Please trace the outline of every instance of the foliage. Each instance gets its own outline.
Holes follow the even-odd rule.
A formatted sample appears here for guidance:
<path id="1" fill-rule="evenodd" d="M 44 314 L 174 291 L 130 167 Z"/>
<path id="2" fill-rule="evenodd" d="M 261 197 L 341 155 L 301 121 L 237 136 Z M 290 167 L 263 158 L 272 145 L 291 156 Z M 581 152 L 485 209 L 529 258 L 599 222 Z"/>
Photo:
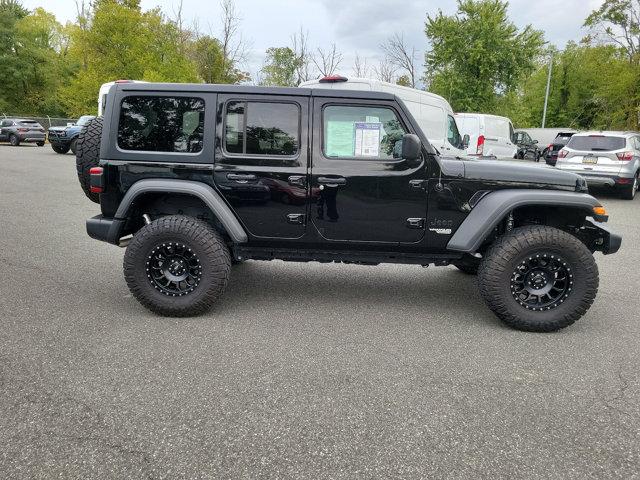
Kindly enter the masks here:
<path id="1" fill-rule="evenodd" d="M 300 66 L 300 59 L 290 47 L 271 47 L 266 52 L 266 60 L 264 65 L 261 70 L 262 76 L 261 85 L 278 86 L 297 86 L 297 78 L 296 74 Z"/>
<path id="2" fill-rule="evenodd" d="M 428 16 L 425 31 L 432 47 L 425 57 L 427 69 L 425 80 L 431 91 L 442 95 L 449 100 L 455 110 L 488 112 L 496 108 L 500 96 L 515 90 L 519 83 L 535 66 L 535 60 L 539 55 L 544 42 L 542 33 L 528 26 L 520 31 L 509 19 L 507 13 L 507 3 L 500 0 L 458 0 L 457 15 L 447 16 L 440 11 L 435 17 Z"/>

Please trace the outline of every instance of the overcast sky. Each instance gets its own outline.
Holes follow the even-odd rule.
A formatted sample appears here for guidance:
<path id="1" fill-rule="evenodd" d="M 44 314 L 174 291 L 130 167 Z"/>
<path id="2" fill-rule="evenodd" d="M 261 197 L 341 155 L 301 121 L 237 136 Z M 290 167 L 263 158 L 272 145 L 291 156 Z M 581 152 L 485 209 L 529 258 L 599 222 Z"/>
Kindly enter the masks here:
<path id="1" fill-rule="evenodd" d="M 402 1 L 382 0 L 236 0 L 236 7 L 242 18 L 242 30 L 244 38 L 251 48 L 245 68 L 253 74 L 261 67 L 265 50 L 272 46 L 286 46 L 289 42 L 290 36 L 302 26 L 309 34 L 310 45 L 328 47 L 333 41 L 345 56 L 339 71 L 350 74 L 355 53 L 369 58 L 369 64 L 375 63 L 380 55 L 378 46 L 394 32 L 404 32 L 405 39 L 419 51 L 421 63 L 427 45 L 424 33 L 424 24 L 427 14 L 436 15 L 439 9 L 446 13 L 455 13 L 457 1 L 449 0 Z M 580 40 L 585 34 L 582 25 L 587 15 L 602 4 L 603 0 L 511 0 L 509 10 L 511 19 L 520 27 L 530 24 L 544 31 L 546 40 L 561 48 L 570 40 Z M 197 20 L 202 31 L 216 35 L 220 29 L 220 15 L 217 0 L 184 0 L 183 15 L 188 21 Z M 75 19 L 75 0 L 55 0 L 55 10 L 50 1 L 38 0 L 21 0 L 27 8 L 43 7 L 54 12 L 61 22 Z M 179 0 L 141 0 L 144 9 L 160 6 L 166 14 L 171 15 Z"/>

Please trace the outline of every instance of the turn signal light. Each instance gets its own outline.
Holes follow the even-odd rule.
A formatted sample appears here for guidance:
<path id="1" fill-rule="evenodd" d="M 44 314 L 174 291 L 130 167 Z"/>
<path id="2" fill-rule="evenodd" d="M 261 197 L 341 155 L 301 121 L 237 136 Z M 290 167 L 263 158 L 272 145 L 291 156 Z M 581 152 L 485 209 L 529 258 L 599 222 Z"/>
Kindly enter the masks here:
<path id="1" fill-rule="evenodd" d="M 476 155 L 483 155 L 483 151 L 484 147 L 485 139 L 484 135 L 479 135 L 477 143 Z"/>
<path id="2" fill-rule="evenodd" d="M 595 215 L 602 216 L 607 216 L 607 214 L 606 209 L 602 206 L 594 206 L 593 208 L 593 212 Z"/>

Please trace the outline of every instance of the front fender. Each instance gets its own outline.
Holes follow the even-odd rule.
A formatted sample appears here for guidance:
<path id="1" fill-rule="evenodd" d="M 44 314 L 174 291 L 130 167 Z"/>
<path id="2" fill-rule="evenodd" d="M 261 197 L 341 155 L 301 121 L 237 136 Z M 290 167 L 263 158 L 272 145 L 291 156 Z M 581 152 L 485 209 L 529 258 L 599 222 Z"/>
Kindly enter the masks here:
<path id="1" fill-rule="evenodd" d="M 539 190 L 529 189 L 507 189 L 492 192 L 481 199 L 457 230 L 448 243 L 447 249 L 467 253 L 475 253 L 494 229 L 505 217 L 508 213 L 516 208 L 524 206 L 563 206 L 584 209 L 586 216 L 593 216 L 593 208 L 601 205 L 595 198 L 588 194 L 565 191 Z"/>

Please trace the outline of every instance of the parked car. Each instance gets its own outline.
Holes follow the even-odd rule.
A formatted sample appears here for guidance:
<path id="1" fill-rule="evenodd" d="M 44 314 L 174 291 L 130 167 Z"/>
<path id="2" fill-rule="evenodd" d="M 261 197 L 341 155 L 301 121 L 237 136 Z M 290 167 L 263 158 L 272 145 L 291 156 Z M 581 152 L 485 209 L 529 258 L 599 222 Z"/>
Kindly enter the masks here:
<path id="1" fill-rule="evenodd" d="M 71 150 L 74 155 L 76 152 L 76 145 L 78 136 L 83 127 L 87 125 L 96 116 L 86 115 L 81 117 L 73 124 L 65 126 L 51 127 L 48 131 L 48 140 L 52 148 L 56 153 L 65 154 Z"/>
<path id="2" fill-rule="evenodd" d="M 514 134 L 514 140 L 518 148 L 516 158 L 521 159 L 532 160 L 538 162 L 540 158 L 540 151 L 538 147 L 538 140 L 534 140 L 527 132 L 518 129 Z"/>
<path id="3" fill-rule="evenodd" d="M 598 200 L 588 194 L 586 182 L 577 174 L 510 162 L 497 162 L 439 156 L 402 99 L 387 92 L 314 88 L 284 88 L 232 85 L 147 83 L 114 85 L 108 92 L 104 114 L 83 129 L 78 142 L 78 162 L 88 166 L 90 192 L 100 204 L 102 213 L 86 221 L 87 234 L 95 239 L 126 247 L 123 273 L 134 298 L 157 315 L 190 316 L 204 312 L 222 296 L 234 264 L 247 260 L 271 260 L 337 262 L 364 264 L 397 263 L 420 265 L 454 265 L 464 273 L 477 274 L 480 292 L 489 308 L 507 325 L 528 331 L 554 331 L 574 323 L 590 308 L 598 288 L 597 267 L 592 252 L 616 253 L 622 240 L 602 225 L 608 217 Z M 257 190 L 271 193 L 254 202 Z M 282 189 L 285 183 L 295 188 L 295 192 Z"/>
<path id="4" fill-rule="evenodd" d="M 543 154 L 545 161 L 548 165 L 555 166 L 557 162 L 558 156 L 558 152 L 568 143 L 571 138 L 576 132 L 570 132 L 572 131 L 564 132 L 564 131 L 558 133 L 554 140 L 543 150 Z"/>
<path id="5" fill-rule="evenodd" d="M 0 142 L 8 142 L 13 146 L 17 146 L 21 143 L 36 143 L 39 147 L 44 146 L 45 142 L 45 129 L 37 121 L 31 120 L 6 118 L 0 121 Z"/>
<path id="6" fill-rule="evenodd" d="M 509 118 L 493 115 L 473 113 L 457 113 L 455 117 L 462 135 L 469 135 L 469 141 L 467 154 L 476 156 L 495 157 L 503 159 L 512 159 L 517 156 L 518 148 L 514 142 L 514 130 L 513 125 Z"/>
<path id="7" fill-rule="evenodd" d="M 319 88 L 339 90 L 356 90 L 385 92 L 393 94 L 402 100 L 419 125 L 431 143 L 442 155 L 455 156 L 465 156 L 469 140 L 461 135 L 451 106 L 443 97 L 429 92 L 372 79 L 360 78 L 349 78 L 335 75 L 301 83 L 300 88 Z"/>
<path id="8" fill-rule="evenodd" d="M 556 168 L 577 173 L 584 177 L 589 185 L 610 187 L 618 189 L 624 198 L 630 200 L 634 199 L 639 186 L 640 162 L 640 134 L 636 132 L 599 131 L 595 132 L 575 133 L 569 140 L 567 144 L 558 153 Z"/>

